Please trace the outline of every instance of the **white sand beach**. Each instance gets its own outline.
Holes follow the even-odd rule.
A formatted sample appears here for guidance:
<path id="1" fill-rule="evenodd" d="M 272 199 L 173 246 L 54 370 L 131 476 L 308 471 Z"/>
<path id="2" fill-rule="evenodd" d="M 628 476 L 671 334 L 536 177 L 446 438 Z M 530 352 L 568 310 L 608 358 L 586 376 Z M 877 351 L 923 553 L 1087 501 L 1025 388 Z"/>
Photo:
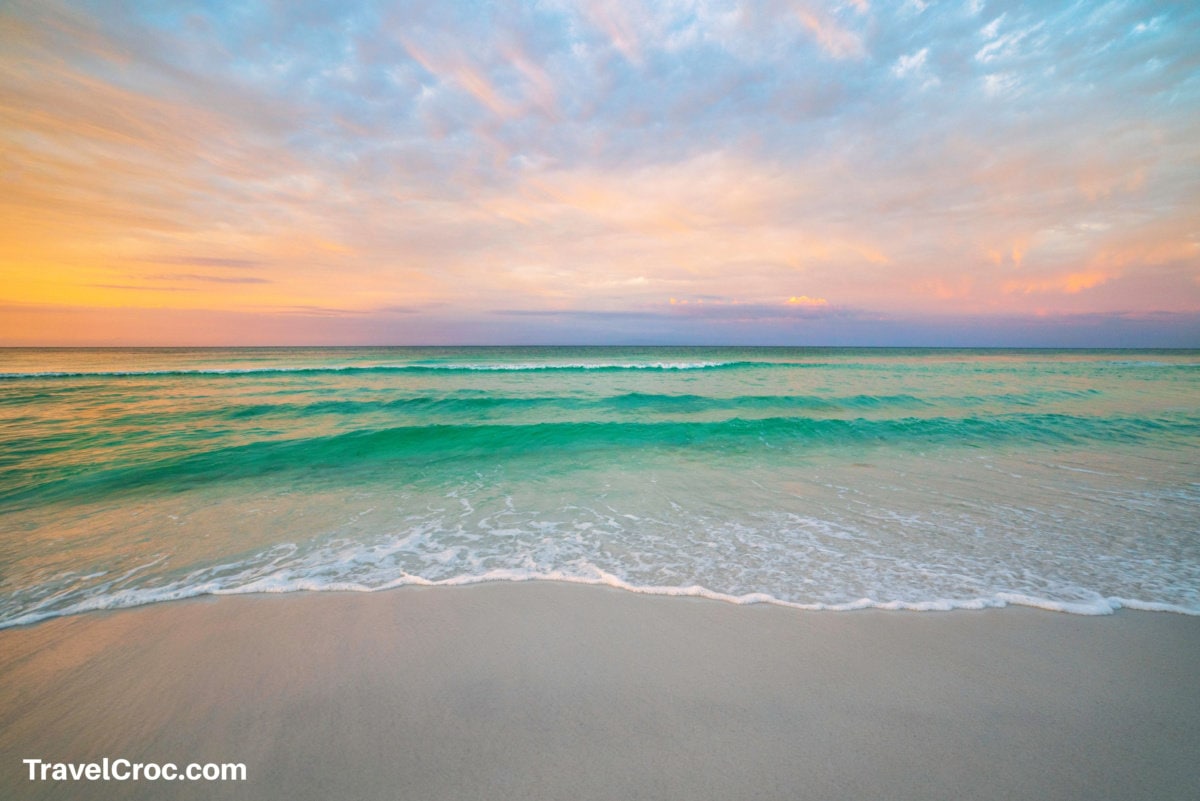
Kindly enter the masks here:
<path id="1" fill-rule="evenodd" d="M 208 598 L 64 618 L 0 632 L 0 791 L 3 798 L 488 799 L 1191 799 L 1200 797 L 1200 617 L 1124 611 L 1101 618 L 1017 608 L 939 613 L 869 611 L 826 613 L 638 595 L 599 587 L 530 583 L 405 589 L 370 594 L 326 593 Z M 105 758 L 164 763 L 242 762 L 248 767 L 246 783 L 29 781 L 23 759 L 81 763 Z"/>

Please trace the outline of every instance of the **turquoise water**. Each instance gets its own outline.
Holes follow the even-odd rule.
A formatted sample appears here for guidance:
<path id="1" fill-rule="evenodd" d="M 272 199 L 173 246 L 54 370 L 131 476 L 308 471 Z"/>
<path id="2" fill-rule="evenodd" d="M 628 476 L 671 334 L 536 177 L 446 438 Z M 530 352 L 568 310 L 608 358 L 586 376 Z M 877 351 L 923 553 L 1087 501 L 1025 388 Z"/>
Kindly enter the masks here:
<path id="1" fill-rule="evenodd" d="M 1103 613 L 1122 606 L 1200 613 L 1200 352 L 689 348 L 328 348 L 298 349 L 0 350 L 0 627 L 52 616 L 210 593 L 333 589 L 367 590 L 403 585 L 545 578 L 615 585 L 630 590 L 835 609 L 870 607 L 929 609 L 1025 604 L 1078 613 Z"/>

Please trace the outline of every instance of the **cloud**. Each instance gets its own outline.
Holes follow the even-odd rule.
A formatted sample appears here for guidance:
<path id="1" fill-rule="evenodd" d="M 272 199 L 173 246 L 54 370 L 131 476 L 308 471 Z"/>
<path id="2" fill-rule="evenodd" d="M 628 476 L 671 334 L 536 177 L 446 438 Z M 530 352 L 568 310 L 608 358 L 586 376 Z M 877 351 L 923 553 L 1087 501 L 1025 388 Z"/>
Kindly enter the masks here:
<path id="1" fill-rule="evenodd" d="M 88 286 L 99 289 L 108 289 L 122 291 L 128 291 L 145 292 L 150 291 L 157 292 L 161 291 L 174 292 L 178 292 L 189 291 L 184 287 L 149 287 L 145 285 L 125 284 L 97 283 Z"/>
<path id="2" fill-rule="evenodd" d="M 1101 271 L 1088 271 L 1086 272 L 1076 272 L 1050 279 L 1031 281 L 1007 281 L 1004 286 L 1004 291 L 1009 293 L 1018 292 L 1023 294 L 1061 292 L 1061 293 L 1074 294 L 1104 284 L 1114 276 Z"/>
<path id="3" fill-rule="evenodd" d="M 144 260 L 160 264 L 170 264 L 188 266 L 237 268 L 252 268 L 262 266 L 262 261 L 254 259 L 204 256 L 158 256 L 148 258 Z"/>
<path id="4" fill-rule="evenodd" d="M 922 69 L 928 55 L 928 46 L 908 55 L 903 55 L 896 61 L 892 68 L 892 72 L 898 77 L 902 77 L 918 71 Z"/>
<path id="5" fill-rule="evenodd" d="M 270 279 L 254 276 L 226 276 L 195 274 L 162 274 L 148 277 L 154 280 L 171 281 L 183 281 L 217 283 L 234 284 L 264 284 L 273 283 Z"/>
<path id="6" fill-rule="evenodd" d="M 621 0 L 584 0 L 579 7 L 587 21 L 604 33 L 614 48 L 635 65 L 642 62 L 641 43 L 639 31 L 644 28 L 648 15 L 636 0 L 625 2 Z"/>
<path id="7" fill-rule="evenodd" d="M 579 312 L 599 337 L 602 316 L 634 315 L 662 337 L 695 318 L 698 302 L 672 313 L 665 298 L 700 300 L 726 328 L 856 309 L 894 319 L 1032 314 L 1039 310 L 1103 313 L 1200 310 L 1200 257 L 1195 236 L 1200 130 L 1193 53 L 1200 51 L 1195 12 L 1180 4 L 1135 0 L 1098 9 L 1076 4 L 875 4 L 811 0 L 680 0 L 662 3 L 549 0 L 535 4 L 323 4 L 144 8 L 119 2 L 17 1 L 0 11 L 0 302 L 108 309 L 112 320 L 164 320 L 127 310 L 133 298 L 188 313 L 233 314 L 245 331 L 285 330 L 241 315 L 281 315 L 295 325 L 330 310 L 361 321 L 362 336 L 386 330 L 420 337 L 419 321 L 474 337 L 500 316 L 527 340 Z M 496 308 L 546 313 L 497 315 Z"/>
<path id="8" fill-rule="evenodd" d="M 444 41 L 436 48 L 427 48 L 412 37 L 401 34 L 396 34 L 412 59 L 430 73 L 453 83 L 466 92 L 482 105 L 498 116 L 507 117 L 517 114 L 517 107 L 501 94 L 485 74 L 452 44 Z"/>
<path id="9" fill-rule="evenodd" d="M 993 73 L 983 76 L 983 84 L 985 93 L 991 97 L 1002 97 L 1010 95 L 1017 91 L 1020 85 L 1020 81 L 1017 75 L 1011 72 Z"/>
<path id="10" fill-rule="evenodd" d="M 862 58 L 865 54 L 865 47 L 860 35 L 839 23 L 832 15 L 815 5 L 804 4 L 796 7 L 795 12 L 797 18 L 816 41 L 823 51 L 832 58 L 839 59 Z"/>

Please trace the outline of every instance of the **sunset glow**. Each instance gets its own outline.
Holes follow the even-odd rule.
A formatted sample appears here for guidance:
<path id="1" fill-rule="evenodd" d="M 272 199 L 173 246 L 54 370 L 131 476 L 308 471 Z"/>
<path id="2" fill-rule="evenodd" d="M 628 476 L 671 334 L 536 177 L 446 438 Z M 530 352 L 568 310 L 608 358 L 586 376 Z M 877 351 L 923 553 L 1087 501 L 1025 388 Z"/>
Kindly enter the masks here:
<path id="1" fill-rule="evenodd" d="M 535 3 L 288 3 L 281 6 L 16 0 L 0 9 L 0 345 L 616 343 L 1200 345 L 1200 10 L 1189 4 L 1129 0 L 1098 4 L 988 2 L 942 3 L 551 0 Z"/>

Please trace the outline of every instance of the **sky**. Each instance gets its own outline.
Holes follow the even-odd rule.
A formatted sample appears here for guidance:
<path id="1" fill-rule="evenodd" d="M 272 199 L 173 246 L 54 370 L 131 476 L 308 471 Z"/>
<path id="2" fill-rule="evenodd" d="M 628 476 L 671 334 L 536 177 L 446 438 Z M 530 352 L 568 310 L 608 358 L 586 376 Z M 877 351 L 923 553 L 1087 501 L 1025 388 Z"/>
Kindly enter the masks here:
<path id="1" fill-rule="evenodd" d="M 533 0 L 529 2 L 80 2 L 0 0 L 0 345 L 579 344 L 696 344 L 1200 347 L 1200 4 L 1133 0 L 1098 2 L 726 0 Z"/>

